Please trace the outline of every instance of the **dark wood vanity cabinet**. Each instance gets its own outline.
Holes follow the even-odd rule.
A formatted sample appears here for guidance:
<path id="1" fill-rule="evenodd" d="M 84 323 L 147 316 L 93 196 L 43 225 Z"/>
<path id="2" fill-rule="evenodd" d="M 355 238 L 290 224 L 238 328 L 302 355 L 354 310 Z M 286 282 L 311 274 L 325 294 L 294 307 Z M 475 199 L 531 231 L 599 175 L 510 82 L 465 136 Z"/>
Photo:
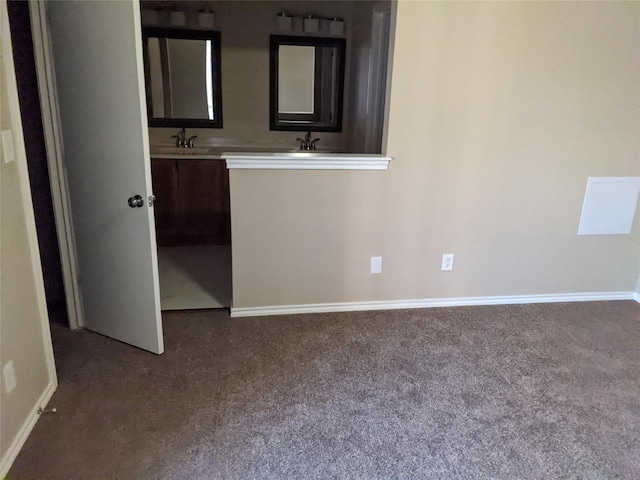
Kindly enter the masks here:
<path id="1" fill-rule="evenodd" d="M 157 238 L 158 246 L 199 245 L 230 245 L 230 211 L 228 171 L 224 160 L 170 159 L 152 159 L 153 190 L 157 200 L 154 206 Z"/>
<path id="2" fill-rule="evenodd" d="M 155 221 L 157 241 L 159 246 L 163 246 L 170 245 L 172 237 L 177 237 L 180 229 L 178 197 L 178 183 L 177 164 L 175 160 L 167 159 L 152 159 L 151 163 L 152 167 L 152 175 L 153 191 L 156 198 L 153 206 Z"/>

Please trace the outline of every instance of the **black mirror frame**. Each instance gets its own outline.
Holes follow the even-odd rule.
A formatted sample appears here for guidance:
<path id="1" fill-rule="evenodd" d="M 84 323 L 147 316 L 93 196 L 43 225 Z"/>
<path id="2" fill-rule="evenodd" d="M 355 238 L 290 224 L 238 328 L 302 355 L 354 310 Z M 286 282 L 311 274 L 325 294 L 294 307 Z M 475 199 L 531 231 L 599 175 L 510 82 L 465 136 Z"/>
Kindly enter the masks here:
<path id="1" fill-rule="evenodd" d="M 143 27 L 142 32 L 146 99 L 147 103 L 148 125 L 152 127 L 173 127 L 196 128 L 223 128 L 221 61 L 221 36 L 219 31 L 205 30 L 194 30 L 158 27 Z M 151 105 L 151 88 L 149 80 L 150 70 L 147 44 L 148 46 L 148 37 L 203 40 L 212 40 L 213 83 L 214 87 L 213 98 L 215 120 L 180 118 L 158 118 L 152 116 Z"/>
<path id="2" fill-rule="evenodd" d="M 342 38 L 312 37 L 302 36 L 270 35 L 270 89 L 269 118 L 270 130 L 281 131 L 303 131 L 326 132 L 342 132 L 342 126 L 345 70 L 346 60 L 346 39 Z M 337 76 L 338 92 L 336 108 L 337 114 L 336 125 L 327 126 L 308 124 L 298 124 L 282 123 L 278 121 L 278 51 L 279 45 L 291 45 L 337 47 L 339 55 L 339 60 Z"/>

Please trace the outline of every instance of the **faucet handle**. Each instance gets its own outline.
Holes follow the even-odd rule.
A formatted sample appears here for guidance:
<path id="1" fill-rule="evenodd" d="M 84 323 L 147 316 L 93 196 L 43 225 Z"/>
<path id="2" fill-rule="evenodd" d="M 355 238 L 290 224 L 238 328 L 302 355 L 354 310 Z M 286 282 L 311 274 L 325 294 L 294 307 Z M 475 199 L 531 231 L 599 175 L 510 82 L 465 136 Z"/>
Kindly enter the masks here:
<path id="1" fill-rule="evenodd" d="M 195 147 L 194 146 L 194 142 L 193 141 L 196 137 L 197 139 L 197 135 L 196 135 L 189 137 L 186 142 L 186 147 L 191 148 Z"/>
<path id="2" fill-rule="evenodd" d="M 316 150 L 316 142 L 320 141 L 320 138 L 316 138 L 312 140 L 311 139 L 310 145 L 310 149 L 312 150 Z"/>

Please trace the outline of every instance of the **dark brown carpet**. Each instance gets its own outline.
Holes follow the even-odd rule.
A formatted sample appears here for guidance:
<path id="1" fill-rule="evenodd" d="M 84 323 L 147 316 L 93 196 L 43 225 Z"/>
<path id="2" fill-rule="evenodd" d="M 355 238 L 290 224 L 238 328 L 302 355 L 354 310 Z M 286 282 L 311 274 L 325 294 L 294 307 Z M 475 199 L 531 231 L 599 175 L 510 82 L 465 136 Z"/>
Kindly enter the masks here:
<path id="1" fill-rule="evenodd" d="M 52 324 L 60 385 L 51 402 L 59 412 L 42 416 L 11 470 L 9 478 L 229 479 L 262 478 L 290 479 L 313 478 L 475 478 L 530 479 L 571 478 L 591 479 L 640 478 L 640 305 L 633 301 L 493 307 L 469 307 L 232 319 L 223 310 L 165 314 L 166 353 L 158 357 L 90 332 L 74 332 Z"/>

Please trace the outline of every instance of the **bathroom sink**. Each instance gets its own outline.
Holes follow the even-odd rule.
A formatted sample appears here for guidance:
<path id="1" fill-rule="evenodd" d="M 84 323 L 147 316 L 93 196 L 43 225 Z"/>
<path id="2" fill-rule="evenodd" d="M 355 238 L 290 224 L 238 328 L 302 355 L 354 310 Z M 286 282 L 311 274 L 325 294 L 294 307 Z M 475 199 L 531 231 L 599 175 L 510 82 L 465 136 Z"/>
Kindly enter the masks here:
<path id="1" fill-rule="evenodd" d="M 304 158 L 306 157 L 327 156 L 327 154 L 336 153 L 329 150 L 314 150 L 306 151 L 297 149 L 295 150 L 290 150 L 285 152 L 288 156 Z"/>
<path id="2" fill-rule="evenodd" d="M 222 146 L 212 147 L 213 148 L 201 147 L 188 148 L 168 147 L 151 147 L 151 155 L 165 155 L 173 157 L 178 155 L 183 156 L 195 155 L 202 156 L 218 156 L 223 152 L 233 152 L 251 154 L 265 154 L 269 156 L 278 155 L 284 155 L 291 158 L 312 158 L 318 156 L 325 156 L 333 152 L 330 150 L 320 150 L 306 151 L 298 149 L 288 149 L 280 147 L 239 146 L 227 147 Z"/>
<path id="3" fill-rule="evenodd" d="M 164 147 L 160 147 L 152 149 L 152 153 L 161 154 L 169 154 L 192 155 L 200 155 L 209 153 L 209 148 L 196 148 L 198 147 L 190 148 Z"/>
<path id="4" fill-rule="evenodd" d="M 237 148 L 223 148 L 220 150 L 227 152 L 252 153 L 261 154 L 259 153 L 272 154 L 280 154 L 290 156 L 296 156 L 305 157 L 325 155 L 334 152 L 330 150 L 311 150 L 307 151 L 298 149 L 290 149 L 275 147 L 251 147 L 247 148 L 243 147 Z"/>

